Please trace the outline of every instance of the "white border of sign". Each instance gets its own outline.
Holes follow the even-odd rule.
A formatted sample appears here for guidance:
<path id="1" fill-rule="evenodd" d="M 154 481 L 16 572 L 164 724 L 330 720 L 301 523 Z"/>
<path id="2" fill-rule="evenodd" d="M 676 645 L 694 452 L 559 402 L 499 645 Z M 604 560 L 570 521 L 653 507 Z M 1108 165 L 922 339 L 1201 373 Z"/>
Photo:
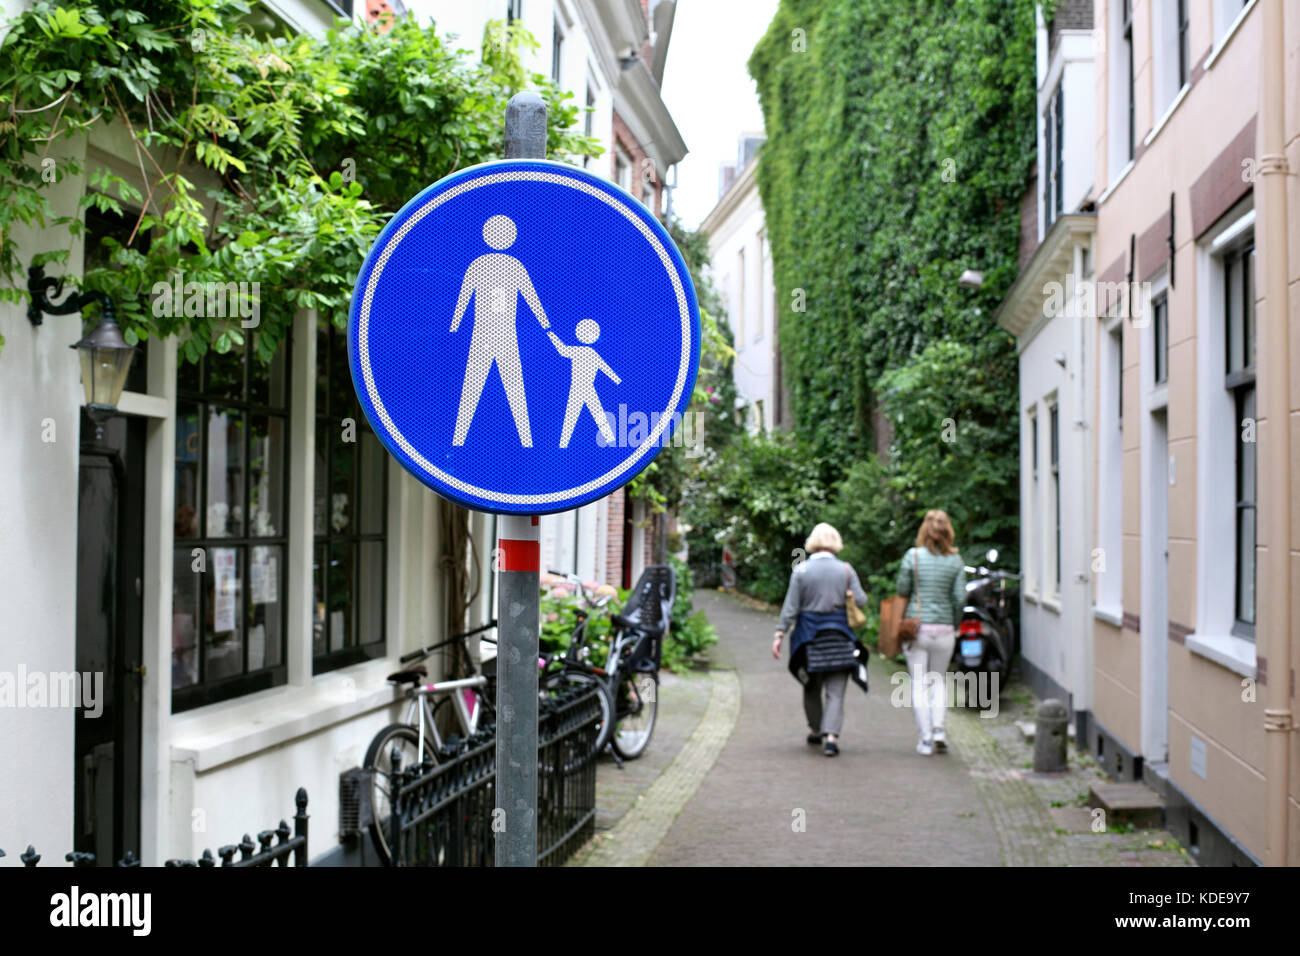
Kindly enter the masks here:
<path id="1" fill-rule="evenodd" d="M 427 199 L 417 196 L 411 205 L 420 204 L 390 236 L 381 235 L 361 271 L 366 281 L 359 309 L 354 309 L 358 355 L 353 355 L 353 335 L 348 336 L 350 364 L 359 369 L 365 388 L 362 404 L 376 431 L 391 449 L 401 449 L 399 460 L 416 466 L 441 485 L 475 497 L 484 505 L 527 505 L 536 511 L 574 508 L 615 489 L 605 487 L 626 473 L 649 453 L 642 466 L 652 460 L 676 410 L 680 412 L 684 390 L 695 381 L 693 357 L 699 354 L 695 300 L 684 265 L 675 249 L 667 249 L 657 233 L 630 204 L 611 192 L 615 187 L 575 167 L 546 160 L 500 161 L 468 168 L 450 176 L 451 186 L 444 180 L 425 191 L 436 193 Z M 648 437 L 623 462 L 599 477 L 567 490 L 537 494 L 512 494 L 474 486 L 433 465 L 402 435 L 392 420 L 375 385 L 369 354 L 369 328 L 372 299 L 386 264 L 404 237 L 426 216 L 446 202 L 481 186 L 518 181 L 545 182 L 574 188 L 603 202 L 622 215 L 644 236 L 664 267 L 676 297 L 681 322 L 682 352 L 674 388 L 666 408 Z M 508 166 L 552 166 L 557 172 L 546 172 L 533 168 L 504 169 Z M 401 220 L 405 208 L 394 219 Z"/>

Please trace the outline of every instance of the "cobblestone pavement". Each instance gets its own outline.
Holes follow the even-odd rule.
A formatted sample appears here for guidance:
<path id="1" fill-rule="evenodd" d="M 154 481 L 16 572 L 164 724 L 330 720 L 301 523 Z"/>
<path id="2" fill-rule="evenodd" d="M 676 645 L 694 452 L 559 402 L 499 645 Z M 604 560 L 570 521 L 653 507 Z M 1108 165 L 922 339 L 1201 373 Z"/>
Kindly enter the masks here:
<path id="1" fill-rule="evenodd" d="M 598 770 L 599 836 L 572 861 L 577 865 L 821 865 L 1188 865 L 1187 855 L 1167 833 L 1157 830 L 1092 831 L 1092 814 L 1081 804 L 1091 782 L 1101 776 L 1089 756 L 1072 751 L 1069 772 L 1040 776 L 1029 771 L 1032 747 L 1014 723 L 1032 712 L 1033 698 L 1018 684 L 1005 689 L 996 718 L 980 718 L 976 710 L 954 710 L 948 722 L 951 753 L 927 758 L 915 753 L 916 732 L 910 708 L 892 706 L 894 663 L 873 658 L 869 696 L 849 684 L 841 756 L 830 760 L 806 743 L 799 687 L 769 652 L 775 613 L 740 597 L 700 591 L 695 600 L 719 630 L 711 683 L 698 674 L 664 678 L 660 722 L 648 754 L 620 771 L 605 757 Z"/>
<path id="2" fill-rule="evenodd" d="M 1069 768 L 1061 773 L 1041 774 L 1032 772 L 1033 738 L 1026 738 L 1016 723 L 1032 720 L 1037 701 L 1025 686 L 1015 679 L 1002 694 L 996 716 L 981 719 L 975 709 L 954 711 L 950 735 L 992 813 L 1007 865 L 1132 866 L 1195 866 L 1183 847 L 1166 830 L 1115 824 L 1096 833 L 1093 826 L 1106 826 L 1084 803 L 1092 784 L 1108 779 L 1088 753 L 1069 748 Z"/>

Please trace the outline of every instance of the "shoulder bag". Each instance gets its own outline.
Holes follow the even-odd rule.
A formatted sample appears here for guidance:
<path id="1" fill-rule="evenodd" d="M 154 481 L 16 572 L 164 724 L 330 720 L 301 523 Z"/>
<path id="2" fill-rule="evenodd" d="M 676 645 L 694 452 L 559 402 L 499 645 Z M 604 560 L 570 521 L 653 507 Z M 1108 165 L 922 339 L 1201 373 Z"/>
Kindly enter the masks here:
<path id="1" fill-rule="evenodd" d="M 866 624 L 866 617 L 862 610 L 857 606 L 851 586 L 850 570 L 846 563 L 845 575 L 846 579 L 845 606 L 848 623 L 851 629 L 856 630 Z"/>
<path id="2" fill-rule="evenodd" d="M 908 618 L 904 617 L 909 600 L 900 594 L 881 600 L 880 620 L 878 648 L 882 655 L 891 658 L 900 653 L 902 644 L 914 640 L 919 632 L 920 624 L 919 618 Z M 917 597 L 919 615 L 921 598 L 919 592 L 918 559 L 914 549 L 914 591 Z"/>

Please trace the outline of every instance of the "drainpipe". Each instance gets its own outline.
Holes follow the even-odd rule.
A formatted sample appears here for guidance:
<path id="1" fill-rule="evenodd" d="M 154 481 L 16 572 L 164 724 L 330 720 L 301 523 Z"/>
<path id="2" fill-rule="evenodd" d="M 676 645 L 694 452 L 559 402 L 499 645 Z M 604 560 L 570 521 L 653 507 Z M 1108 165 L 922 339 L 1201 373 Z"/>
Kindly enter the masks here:
<path id="1" fill-rule="evenodd" d="M 1292 612 L 1289 573 L 1291 523 L 1289 379 L 1290 358 L 1288 289 L 1287 162 L 1284 150 L 1285 77 L 1284 13 L 1282 0 L 1260 0 L 1261 35 L 1257 153 L 1259 158 L 1255 208 L 1262 240 L 1257 246 L 1262 252 L 1266 328 L 1261 366 L 1264 406 L 1269 427 L 1267 445 L 1261 450 L 1269 466 L 1265 470 L 1270 508 L 1266 526 L 1271 529 L 1264 586 L 1268 642 L 1265 724 L 1267 743 L 1267 864 L 1275 866 L 1288 865 L 1288 810 L 1289 756 L 1293 718 L 1290 703 L 1291 663 L 1289 626 Z"/>

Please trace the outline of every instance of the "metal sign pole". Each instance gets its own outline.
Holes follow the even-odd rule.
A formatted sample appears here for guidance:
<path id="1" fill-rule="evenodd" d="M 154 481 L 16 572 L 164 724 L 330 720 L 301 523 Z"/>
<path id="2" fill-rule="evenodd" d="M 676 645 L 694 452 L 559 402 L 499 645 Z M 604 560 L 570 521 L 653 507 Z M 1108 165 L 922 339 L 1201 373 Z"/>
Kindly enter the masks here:
<path id="1" fill-rule="evenodd" d="M 537 516 L 501 515 L 497 559 L 499 582 L 499 637 L 497 671 L 496 801 L 505 829 L 496 828 L 495 859 L 496 866 L 537 866 L 537 838 L 538 669 L 540 616 L 540 556 L 539 525 Z M 539 94 L 523 91 L 512 96 L 505 116 L 505 159 L 546 158 L 546 107 Z"/>

